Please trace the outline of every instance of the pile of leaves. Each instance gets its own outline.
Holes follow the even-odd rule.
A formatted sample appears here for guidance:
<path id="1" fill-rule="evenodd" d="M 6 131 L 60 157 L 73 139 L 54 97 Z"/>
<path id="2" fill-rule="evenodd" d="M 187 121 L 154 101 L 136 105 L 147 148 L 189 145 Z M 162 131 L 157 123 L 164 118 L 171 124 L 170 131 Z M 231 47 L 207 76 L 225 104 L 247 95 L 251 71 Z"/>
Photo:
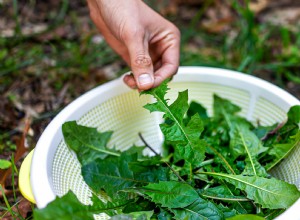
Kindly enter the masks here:
<path id="1" fill-rule="evenodd" d="M 134 146 L 128 150 L 123 152 L 105 147 L 113 132 L 98 132 L 96 128 L 92 128 L 79 125 L 74 121 L 66 122 L 62 128 L 66 145 L 75 152 L 80 163 L 83 178 L 93 192 L 91 205 L 83 205 L 72 191 L 60 198 L 58 197 L 45 208 L 34 211 L 34 219 L 93 219 L 94 214 L 105 213 L 113 219 L 223 219 L 227 218 L 240 219 L 247 217 L 254 219 L 272 219 L 287 209 L 300 197 L 300 193 L 296 186 L 275 178 L 267 172 L 281 161 L 300 143 L 300 106 L 293 106 L 288 113 L 288 120 L 284 123 L 268 126 L 254 125 L 239 115 L 240 107 L 214 94 L 214 117 L 209 117 L 204 107 L 198 103 L 194 102 L 188 103 L 188 91 L 179 92 L 177 99 L 170 105 L 165 97 L 168 89 L 166 81 L 159 87 L 141 93 L 152 95 L 157 101 L 143 106 L 151 112 L 163 112 L 164 122 L 159 126 L 166 139 L 161 154 L 156 153 L 140 134 L 145 146 L 141 147 Z M 149 148 L 153 151 L 154 156 L 143 155 L 143 148 Z M 104 192 L 106 196 L 106 201 L 101 201 L 100 196 Z"/>

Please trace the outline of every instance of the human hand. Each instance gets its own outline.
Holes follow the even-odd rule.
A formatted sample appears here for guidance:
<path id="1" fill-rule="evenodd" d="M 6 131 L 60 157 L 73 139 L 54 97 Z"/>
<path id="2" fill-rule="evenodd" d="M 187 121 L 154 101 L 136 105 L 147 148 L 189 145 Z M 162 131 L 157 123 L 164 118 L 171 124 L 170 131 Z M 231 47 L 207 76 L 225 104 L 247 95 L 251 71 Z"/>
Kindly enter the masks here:
<path id="1" fill-rule="evenodd" d="M 141 90 L 146 90 L 157 86 L 165 80 L 176 73 L 179 65 L 180 32 L 173 24 L 165 19 L 149 7 L 141 0 L 88 0 L 91 18 L 106 40 L 109 45 L 124 59 L 131 68 L 133 75 L 126 75 L 123 80 L 129 87 Z"/>

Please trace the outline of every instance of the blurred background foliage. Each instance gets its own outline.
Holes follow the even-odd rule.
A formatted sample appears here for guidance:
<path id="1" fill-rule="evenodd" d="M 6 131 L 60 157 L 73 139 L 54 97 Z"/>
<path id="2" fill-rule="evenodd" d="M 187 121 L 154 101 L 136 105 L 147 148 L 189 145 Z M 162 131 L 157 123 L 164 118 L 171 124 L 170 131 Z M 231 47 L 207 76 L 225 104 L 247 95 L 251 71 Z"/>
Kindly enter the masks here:
<path id="1" fill-rule="evenodd" d="M 56 114 L 65 106 L 77 97 L 94 87 L 119 76 L 129 70 L 125 63 L 118 57 L 106 43 L 89 18 L 89 13 L 85 0 L 54 0 L 50 1 L 22 0 L 0 0 L 0 159 L 10 160 L 18 168 L 24 156 L 35 144 L 45 127 Z M 209 66 L 230 69 L 253 75 L 266 80 L 288 91 L 299 99 L 300 95 L 300 2 L 289 0 L 279 0 L 275 1 L 267 0 L 246 1 L 238 0 L 147 0 L 150 6 L 174 23 L 182 32 L 180 65 L 199 66 Z M 10 219 L 14 216 L 23 219 L 30 218 L 31 208 L 17 191 L 12 190 L 5 195 L 1 194 L 0 217 Z M 6 186 L 17 190 L 17 171 L 15 177 L 6 179 Z M 16 153 L 22 149 L 23 154 L 18 161 L 11 159 Z M 26 141 L 19 141 L 25 133 Z"/>

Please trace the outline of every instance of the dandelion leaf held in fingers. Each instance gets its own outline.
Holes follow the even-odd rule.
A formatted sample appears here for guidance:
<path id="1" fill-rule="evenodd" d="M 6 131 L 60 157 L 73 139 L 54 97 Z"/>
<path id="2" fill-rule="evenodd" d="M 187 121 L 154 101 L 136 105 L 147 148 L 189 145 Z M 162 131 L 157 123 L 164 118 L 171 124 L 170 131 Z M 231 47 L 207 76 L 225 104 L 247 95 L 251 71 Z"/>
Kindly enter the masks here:
<path id="1" fill-rule="evenodd" d="M 143 106 L 151 112 L 158 111 L 164 113 L 165 123 L 161 124 L 160 127 L 164 135 L 166 140 L 174 145 L 176 150 L 175 154 L 180 156 L 183 159 L 191 163 L 194 167 L 196 167 L 204 160 L 205 146 L 202 141 L 199 140 L 200 135 L 203 130 L 203 126 L 202 122 L 198 113 L 197 113 L 192 117 L 186 126 L 184 122 L 184 117 L 188 109 L 188 91 L 179 92 L 177 99 L 169 106 L 168 101 L 165 97 L 168 89 L 166 80 L 162 85 L 156 88 L 146 91 L 142 92 L 142 94 L 148 94 L 153 96 L 156 100 L 156 102 Z"/>

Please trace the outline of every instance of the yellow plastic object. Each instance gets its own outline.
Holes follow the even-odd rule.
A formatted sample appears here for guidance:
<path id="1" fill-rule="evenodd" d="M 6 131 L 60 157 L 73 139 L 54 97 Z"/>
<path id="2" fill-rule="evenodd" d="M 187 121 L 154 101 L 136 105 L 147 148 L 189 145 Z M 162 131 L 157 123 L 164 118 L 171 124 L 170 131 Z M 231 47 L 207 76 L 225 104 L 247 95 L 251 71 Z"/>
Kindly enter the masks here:
<path id="1" fill-rule="evenodd" d="M 35 200 L 31 189 L 30 178 L 30 169 L 32 157 L 34 150 L 32 150 L 26 157 L 23 162 L 20 169 L 19 176 L 19 185 L 20 191 L 24 197 L 28 200 L 33 203 L 35 203 Z"/>

